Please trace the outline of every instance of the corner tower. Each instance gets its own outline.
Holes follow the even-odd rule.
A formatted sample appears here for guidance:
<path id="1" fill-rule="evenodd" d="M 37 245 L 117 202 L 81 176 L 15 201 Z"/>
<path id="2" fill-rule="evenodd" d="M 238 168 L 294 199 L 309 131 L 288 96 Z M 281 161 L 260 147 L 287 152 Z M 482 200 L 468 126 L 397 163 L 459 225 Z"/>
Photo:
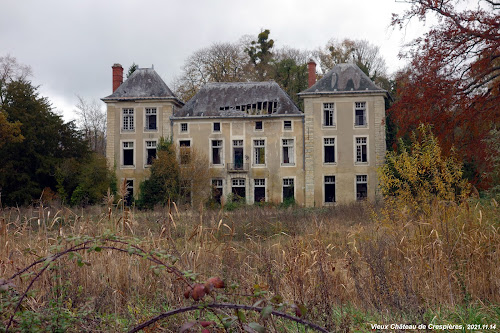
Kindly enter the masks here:
<path id="1" fill-rule="evenodd" d="M 344 203 L 366 199 L 375 200 L 378 184 L 377 167 L 383 164 L 385 155 L 385 98 L 389 96 L 386 91 L 378 87 L 355 64 L 338 64 L 317 82 L 299 94 L 304 100 L 305 125 L 304 129 L 305 155 L 305 201 L 307 207 L 331 205 L 337 202 Z"/>

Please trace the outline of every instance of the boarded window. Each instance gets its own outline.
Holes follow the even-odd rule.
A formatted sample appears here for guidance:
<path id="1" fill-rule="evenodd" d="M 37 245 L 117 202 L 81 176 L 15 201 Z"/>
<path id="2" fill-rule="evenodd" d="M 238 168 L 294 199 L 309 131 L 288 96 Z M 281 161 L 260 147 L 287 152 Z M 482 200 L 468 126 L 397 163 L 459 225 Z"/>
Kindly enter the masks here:
<path id="1" fill-rule="evenodd" d="M 285 120 L 284 123 L 284 130 L 292 130 L 292 122 L 289 120 Z"/>

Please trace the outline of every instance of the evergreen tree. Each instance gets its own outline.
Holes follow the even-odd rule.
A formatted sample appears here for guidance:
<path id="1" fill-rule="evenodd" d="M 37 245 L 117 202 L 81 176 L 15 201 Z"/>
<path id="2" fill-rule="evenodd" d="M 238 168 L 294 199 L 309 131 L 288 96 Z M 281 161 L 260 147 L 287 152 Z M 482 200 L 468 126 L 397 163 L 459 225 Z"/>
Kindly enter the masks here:
<path id="1" fill-rule="evenodd" d="M 57 183 L 54 176 L 57 167 L 66 159 L 74 158 L 80 159 L 88 155 L 88 150 L 73 122 L 64 123 L 61 117 L 52 112 L 49 101 L 45 97 L 40 97 L 36 87 L 29 82 L 22 79 L 15 81 L 11 81 L 4 87 L 0 112 L 7 115 L 7 120 L 12 123 L 21 123 L 20 128 L 21 134 L 24 138 L 23 142 L 10 141 L 0 147 L 0 156 L 2 156 L 2 163 L 0 167 L 0 188 L 3 203 L 9 205 L 19 205 L 31 203 L 33 199 L 38 199 L 46 186 L 55 190 Z"/>

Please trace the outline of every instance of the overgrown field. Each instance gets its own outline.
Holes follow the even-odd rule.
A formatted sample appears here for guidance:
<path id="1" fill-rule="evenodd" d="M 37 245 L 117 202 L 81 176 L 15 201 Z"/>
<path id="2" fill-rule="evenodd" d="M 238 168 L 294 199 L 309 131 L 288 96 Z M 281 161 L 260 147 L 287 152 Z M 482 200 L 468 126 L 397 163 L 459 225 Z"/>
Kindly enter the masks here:
<path id="1" fill-rule="evenodd" d="M 168 315 L 145 328 L 145 332 L 178 332 L 182 325 L 192 331 L 257 331 L 302 332 L 310 330 L 299 322 L 274 315 L 276 311 L 319 325 L 330 331 L 349 332 L 372 331 L 370 324 L 450 324 L 465 325 L 471 324 L 500 326 L 500 211 L 496 200 L 471 201 L 461 206 L 444 202 L 434 202 L 430 214 L 417 214 L 397 205 L 372 206 L 367 203 L 321 209 L 281 208 L 272 206 L 243 208 L 232 211 L 218 210 L 178 210 L 175 206 L 149 211 L 126 210 L 112 205 L 79 209 L 45 206 L 0 210 L 0 278 L 4 279 L 0 294 L 0 330 L 43 332 L 115 332 L 132 330 L 138 325 L 162 313 L 196 304 L 205 305 L 214 303 L 252 306 L 265 310 L 253 311 L 204 307 L 175 315 Z M 221 277 L 226 288 L 215 289 L 198 301 L 183 296 L 189 284 L 206 281 L 211 277 Z M 209 322 L 209 326 L 202 328 L 201 320 Z M 38 263 L 25 271 L 21 271 L 34 262 Z"/>

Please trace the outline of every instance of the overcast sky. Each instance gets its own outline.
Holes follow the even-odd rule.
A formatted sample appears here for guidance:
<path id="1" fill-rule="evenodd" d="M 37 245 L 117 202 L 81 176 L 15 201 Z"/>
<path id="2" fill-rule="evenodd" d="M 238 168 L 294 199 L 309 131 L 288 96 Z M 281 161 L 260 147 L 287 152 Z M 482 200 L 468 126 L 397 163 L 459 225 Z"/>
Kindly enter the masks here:
<path id="1" fill-rule="evenodd" d="M 393 72 L 405 64 L 397 58 L 400 47 L 422 33 L 422 27 L 411 26 L 404 32 L 389 27 L 392 13 L 401 13 L 409 5 L 395 0 L 232 0 L 139 0 L 0 0 L 1 15 L 0 24 L 0 57 L 9 54 L 33 69 L 33 82 L 40 87 L 41 94 L 49 98 L 55 110 L 63 114 L 65 120 L 73 120 L 77 94 L 87 99 L 99 99 L 111 94 L 112 86 L 111 66 L 115 63 L 121 63 L 126 71 L 133 61 L 143 67 L 154 67 L 167 84 L 172 87 L 173 78 L 180 75 L 184 60 L 195 51 L 216 42 L 236 42 L 241 36 L 249 34 L 256 37 L 262 29 L 269 29 L 277 47 L 286 46 L 302 49 L 314 49 L 324 46 L 330 38 L 365 39 L 379 46 L 389 68 L 389 72 Z"/>

